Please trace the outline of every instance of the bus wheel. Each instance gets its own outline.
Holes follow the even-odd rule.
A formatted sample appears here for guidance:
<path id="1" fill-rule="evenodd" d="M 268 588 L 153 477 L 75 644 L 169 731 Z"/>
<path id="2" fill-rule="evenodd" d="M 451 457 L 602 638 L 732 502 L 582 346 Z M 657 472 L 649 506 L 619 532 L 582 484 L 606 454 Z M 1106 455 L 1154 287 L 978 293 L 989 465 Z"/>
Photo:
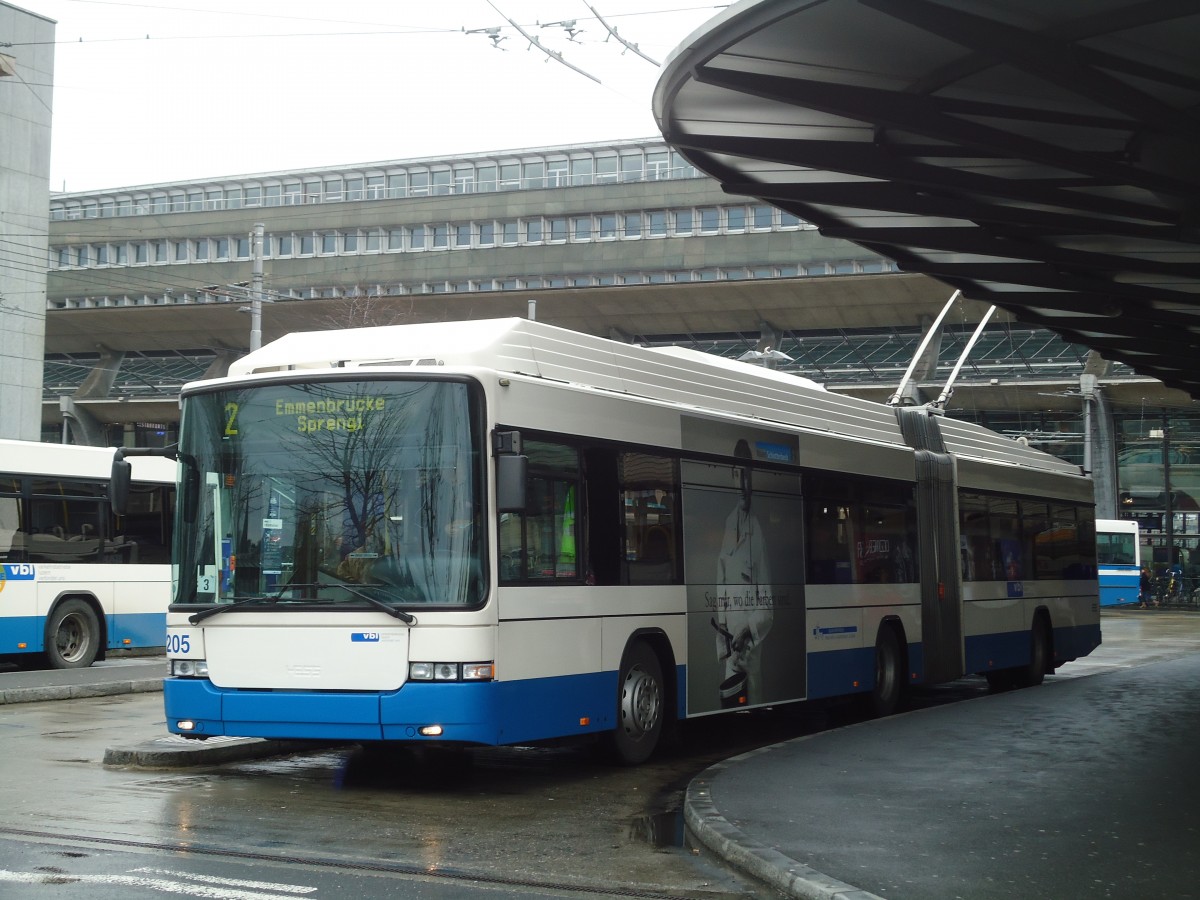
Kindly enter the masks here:
<path id="1" fill-rule="evenodd" d="M 1043 616 L 1039 615 L 1034 621 L 1030 639 L 1030 660 L 1027 666 L 1016 669 L 1016 686 L 1021 688 L 1036 686 L 1042 684 L 1049 664 L 1050 654 L 1050 640 L 1046 620 Z"/>
<path id="2" fill-rule="evenodd" d="M 663 730 L 665 695 L 660 663 L 657 656 L 645 642 L 639 641 L 627 650 L 619 675 L 617 714 L 617 724 L 610 738 L 610 753 L 618 763 L 625 765 L 637 765 L 648 759 L 656 748 Z"/>
<path id="3" fill-rule="evenodd" d="M 56 606 L 46 626 L 45 654 L 50 667 L 56 669 L 69 669 L 89 667 L 98 654 L 100 629 L 97 617 L 93 609 L 84 601 L 72 598 L 64 601 Z"/>
<path id="4" fill-rule="evenodd" d="M 871 708 L 875 715 L 881 717 L 891 715 L 899 709 L 905 684 L 903 674 L 903 659 L 895 629 L 886 625 L 879 630 L 875 650 L 875 679 L 871 697 Z"/>

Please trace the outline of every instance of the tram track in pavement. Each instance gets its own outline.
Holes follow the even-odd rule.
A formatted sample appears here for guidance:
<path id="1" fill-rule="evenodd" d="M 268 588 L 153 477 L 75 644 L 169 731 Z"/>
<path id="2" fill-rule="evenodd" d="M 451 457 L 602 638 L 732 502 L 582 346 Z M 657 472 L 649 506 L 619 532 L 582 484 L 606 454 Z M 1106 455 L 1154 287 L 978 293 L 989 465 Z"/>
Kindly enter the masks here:
<path id="1" fill-rule="evenodd" d="M 386 860 L 328 856 L 290 852 L 274 854 L 265 852 L 212 846 L 186 841 L 163 841 L 128 839 L 64 832 L 44 831 L 0 825 L 0 838 L 68 845 L 74 848 L 94 848 L 101 851 L 153 852 L 234 860 L 240 862 L 303 867 L 324 870 L 499 887 L 513 889 L 524 888 L 583 898 L 595 897 L 636 898 L 640 900 L 723 900 L 747 897 L 744 893 L 732 893 L 719 889 L 698 895 L 694 888 L 676 891 L 651 887 L 625 886 L 596 886 L 560 880 L 503 876 L 493 872 L 475 871 L 459 867 L 432 867 Z"/>

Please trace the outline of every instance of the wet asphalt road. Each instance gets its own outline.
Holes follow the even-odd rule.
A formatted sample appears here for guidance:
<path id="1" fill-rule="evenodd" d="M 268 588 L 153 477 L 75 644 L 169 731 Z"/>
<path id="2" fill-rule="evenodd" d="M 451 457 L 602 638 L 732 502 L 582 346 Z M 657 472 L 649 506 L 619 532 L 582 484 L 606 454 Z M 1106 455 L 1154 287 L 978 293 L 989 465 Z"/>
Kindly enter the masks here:
<path id="1" fill-rule="evenodd" d="M 773 897 L 775 892 L 737 875 L 692 848 L 682 833 L 680 797 L 693 777 L 715 762 L 746 750 L 857 721 L 846 709 L 793 708 L 784 715 L 709 719 L 690 727 L 689 750 L 638 769 L 616 769 L 596 763 L 585 749 L 506 749 L 477 753 L 469 769 L 453 764 L 440 769 L 401 757 L 381 760 L 348 747 L 202 769 L 155 772 L 101 766 L 107 747 L 159 737 L 164 729 L 159 695 L 145 694 L 0 706 L 0 802 L 5 810 L 0 839 L 0 897 L 159 897 L 165 889 L 187 896 L 302 896 L 296 892 L 204 882 L 201 877 L 317 888 L 308 897 L 633 896 L 682 898 Z M 1065 683 L 1089 674 L 1132 672 L 1152 692 L 1155 672 L 1138 668 L 1149 661 L 1187 657 L 1200 648 L 1200 617 L 1158 615 L 1105 617 L 1105 646 L 1090 659 L 1069 666 L 1051 680 Z M 969 679 L 918 696 L 918 705 L 935 706 L 986 694 L 981 679 Z M 983 740 L 962 745 L 962 754 L 993 760 L 997 749 Z M 946 857 L 916 864 L 926 870 L 949 859 L 965 865 L 970 856 L 948 847 Z M 172 880 L 172 887 L 134 884 L 142 877 Z M 12 679 L 35 673 L 0 673 L 0 693 Z M 889 863 L 886 872 L 903 882 L 904 868 Z M 857 866 L 853 848 L 842 848 L 846 865 Z M 944 826 L 954 832 L 957 813 L 950 809 Z M 838 811 L 810 810 L 815 822 Z M 146 876 L 146 868 L 177 874 Z M 839 741 L 864 728 L 836 733 Z"/>

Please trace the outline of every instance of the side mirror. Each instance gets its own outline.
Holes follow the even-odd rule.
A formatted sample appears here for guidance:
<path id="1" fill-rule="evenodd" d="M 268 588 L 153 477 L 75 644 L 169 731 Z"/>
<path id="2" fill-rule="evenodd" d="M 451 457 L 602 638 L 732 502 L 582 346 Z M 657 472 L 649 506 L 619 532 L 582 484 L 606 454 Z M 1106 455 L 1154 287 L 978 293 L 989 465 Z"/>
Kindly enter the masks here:
<path id="1" fill-rule="evenodd" d="M 108 497 L 113 513 L 119 516 L 123 516 L 126 510 L 131 482 L 132 463 L 117 454 L 112 464 L 110 479 L 108 487 Z"/>
<path id="2" fill-rule="evenodd" d="M 528 472 L 528 457 L 523 455 L 505 454 L 496 457 L 496 491 L 498 512 L 524 512 L 526 507 L 526 491 Z"/>

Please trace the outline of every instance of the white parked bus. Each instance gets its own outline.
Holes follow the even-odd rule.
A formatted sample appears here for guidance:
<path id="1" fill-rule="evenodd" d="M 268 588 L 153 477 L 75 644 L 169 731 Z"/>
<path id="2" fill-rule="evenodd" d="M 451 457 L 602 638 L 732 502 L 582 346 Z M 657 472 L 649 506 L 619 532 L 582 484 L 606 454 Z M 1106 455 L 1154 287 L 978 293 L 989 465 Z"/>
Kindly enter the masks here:
<path id="1" fill-rule="evenodd" d="M 137 460 L 125 515 L 113 516 L 107 497 L 113 454 L 111 449 L 7 440 L 0 442 L 0 658 L 22 662 L 42 661 L 55 668 L 84 668 L 110 651 L 164 646 L 165 612 L 170 598 L 170 547 L 176 465 L 160 457 Z"/>
<path id="2" fill-rule="evenodd" d="M 167 727 L 178 734 L 495 745 L 603 734 L 624 762 L 643 761 L 679 719 L 861 692 L 883 714 L 897 707 L 905 688 L 982 672 L 998 683 L 1029 684 L 1100 644 L 1091 481 L 1069 464 L 968 423 L 834 395 L 803 379 L 686 350 L 642 349 L 516 318 L 292 334 L 240 359 L 225 378 L 186 385 L 182 395 L 177 581 L 168 619 Z"/>
<path id="3" fill-rule="evenodd" d="M 1141 570 L 1139 529 L 1137 521 L 1096 519 L 1097 536 L 1098 574 L 1101 605 L 1113 607 L 1137 605 L 1141 600 L 1140 574 Z"/>

